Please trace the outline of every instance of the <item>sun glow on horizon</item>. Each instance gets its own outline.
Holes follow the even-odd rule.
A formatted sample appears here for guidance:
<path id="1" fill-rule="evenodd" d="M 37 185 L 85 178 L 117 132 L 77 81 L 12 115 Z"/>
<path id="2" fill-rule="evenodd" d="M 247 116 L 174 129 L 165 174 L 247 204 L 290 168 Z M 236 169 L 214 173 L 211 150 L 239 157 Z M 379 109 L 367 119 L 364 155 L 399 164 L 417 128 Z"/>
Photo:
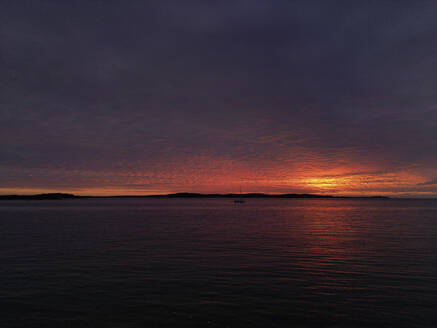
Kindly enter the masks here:
<path id="1" fill-rule="evenodd" d="M 322 177 L 320 178 L 313 178 L 303 179 L 302 182 L 303 184 L 308 186 L 312 188 L 315 188 L 323 190 L 326 189 L 337 188 L 341 186 L 346 186 L 350 184 L 350 180 L 351 179 L 342 177 L 330 178 L 326 178 Z"/>
<path id="2" fill-rule="evenodd" d="M 51 181 L 59 181 L 50 176 L 50 172 L 36 170 L 34 175 L 28 179 L 28 184 L 19 188 L 5 185 L 0 188 L 0 194 L 32 194 L 61 192 L 87 196 L 140 195 L 154 195 L 184 192 L 201 193 L 238 193 L 241 186 L 244 193 L 264 193 L 268 194 L 303 193 L 319 194 L 341 196 L 370 196 L 377 195 L 396 196 L 413 195 L 429 197 L 437 195 L 432 186 L 428 187 L 425 182 L 432 179 L 432 173 L 425 177 L 413 168 L 407 170 L 386 172 L 374 167 L 353 166 L 339 166 L 328 169 L 323 169 L 321 163 L 316 169 L 316 164 L 292 167 L 287 169 L 280 165 L 266 166 L 259 169 L 254 169 L 244 163 L 233 163 L 233 167 L 223 166 L 221 161 L 212 163 L 220 170 L 211 170 L 211 162 L 202 163 L 200 160 L 194 168 L 188 167 L 183 171 L 172 171 L 162 172 L 158 175 L 153 172 L 141 170 L 97 173 L 88 171 L 75 171 L 59 186 Z M 39 180 L 39 176 L 48 177 L 48 183 L 44 183 L 43 179 Z M 45 185 L 45 188 L 39 188 L 38 185 Z"/>

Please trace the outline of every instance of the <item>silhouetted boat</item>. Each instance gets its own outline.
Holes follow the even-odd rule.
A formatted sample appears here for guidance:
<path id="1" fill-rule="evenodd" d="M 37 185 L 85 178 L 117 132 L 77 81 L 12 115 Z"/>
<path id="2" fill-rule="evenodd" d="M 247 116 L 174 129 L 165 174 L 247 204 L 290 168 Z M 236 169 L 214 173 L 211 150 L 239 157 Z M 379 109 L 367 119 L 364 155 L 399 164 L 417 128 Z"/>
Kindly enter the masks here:
<path id="1" fill-rule="evenodd" d="M 245 203 L 245 200 L 241 199 L 236 199 L 235 198 L 234 203 Z M 242 192 L 241 187 L 240 185 L 240 198 L 242 196 Z"/>

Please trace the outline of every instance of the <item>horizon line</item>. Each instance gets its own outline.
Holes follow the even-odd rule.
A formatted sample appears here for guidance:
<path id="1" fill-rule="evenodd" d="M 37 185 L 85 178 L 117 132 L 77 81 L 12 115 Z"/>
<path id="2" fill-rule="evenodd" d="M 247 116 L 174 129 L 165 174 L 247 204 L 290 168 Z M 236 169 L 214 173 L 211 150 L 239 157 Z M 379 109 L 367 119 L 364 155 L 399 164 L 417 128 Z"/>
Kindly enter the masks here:
<path id="1" fill-rule="evenodd" d="M 241 197 L 258 198 L 326 198 L 330 199 L 337 198 L 350 198 L 383 199 L 437 199 L 437 198 L 411 197 L 397 197 L 381 195 L 328 195 L 308 193 L 262 193 L 258 192 L 250 193 L 207 193 L 185 192 L 169 193 L 165 194 L 135 195 L 78 195 L 70 193 L 54 192 L 52 193 L 24 194 L 8 194 L 0 195 L 0 199 L 56 199 L 101 198 L 142 198 L 165 197 L 188 198 L 209 198 L 221 198 L 219 197 L 228 198 L 237 198 Z"/>

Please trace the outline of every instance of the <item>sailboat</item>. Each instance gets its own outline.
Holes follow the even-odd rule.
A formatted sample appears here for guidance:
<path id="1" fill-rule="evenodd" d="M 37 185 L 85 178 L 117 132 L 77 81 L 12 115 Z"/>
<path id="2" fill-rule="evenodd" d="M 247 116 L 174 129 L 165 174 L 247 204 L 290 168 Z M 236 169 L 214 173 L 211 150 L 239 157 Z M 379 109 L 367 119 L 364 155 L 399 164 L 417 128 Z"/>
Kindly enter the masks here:
<path id="1" fill-rule="evenodd" d="M 241 199 L 236 199 L 235 198 L 234 203 L 245 203 L 245 200 Z M 242 192 L 241 187 L 240 185 L 240 198 L 242 196 Z"/>

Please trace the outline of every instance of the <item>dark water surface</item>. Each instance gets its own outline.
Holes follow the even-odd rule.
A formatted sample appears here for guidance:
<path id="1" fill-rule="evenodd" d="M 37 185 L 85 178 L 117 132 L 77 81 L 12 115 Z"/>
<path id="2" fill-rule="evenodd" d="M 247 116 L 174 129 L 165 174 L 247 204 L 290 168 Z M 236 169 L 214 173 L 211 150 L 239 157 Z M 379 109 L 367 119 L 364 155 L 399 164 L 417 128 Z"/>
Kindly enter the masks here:
<path id="1" fill-rule="evenodd" d="M 57 201 L 0 201 L 0 327 L 367 327 L 437 327 L 437 200 L 426 200 L 250 199 L 244 204 L 235 205 L 230 199 L 78 199 Z"/>

